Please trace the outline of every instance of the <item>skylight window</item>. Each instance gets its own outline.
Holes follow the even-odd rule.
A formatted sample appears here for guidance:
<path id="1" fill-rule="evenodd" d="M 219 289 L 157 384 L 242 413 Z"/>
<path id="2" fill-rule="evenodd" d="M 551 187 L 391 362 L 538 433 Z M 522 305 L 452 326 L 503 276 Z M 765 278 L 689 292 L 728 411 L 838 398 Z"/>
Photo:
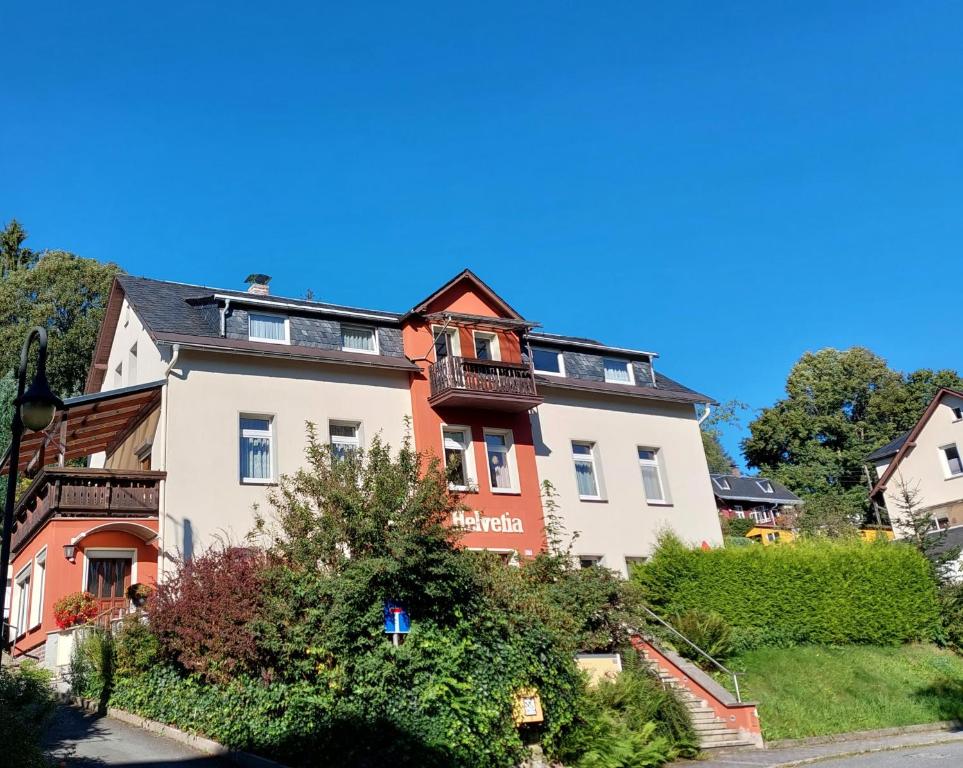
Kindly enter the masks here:
<path id="1" fill-rule="evenodd" d="M 722 490 L 731 490 L 730 484 L 726 478 L 719 477 L 721 478 L 713 478 L 714 483 Z"/>
<path id="2" fill-rule="evenodd" d="M 771 482 L 767 480 L 761 480 L 756 483 L 764 493 L 771 494 L 774 492 Z"/>

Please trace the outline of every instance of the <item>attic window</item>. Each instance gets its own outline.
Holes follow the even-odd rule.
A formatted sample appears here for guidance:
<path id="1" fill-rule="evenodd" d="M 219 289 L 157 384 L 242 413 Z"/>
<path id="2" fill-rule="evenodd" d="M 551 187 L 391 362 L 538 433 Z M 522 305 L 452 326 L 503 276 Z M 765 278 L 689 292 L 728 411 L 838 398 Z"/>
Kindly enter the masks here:
<path id="1" fill-rule="evenodd" d="M 773 488 L 771 482 L 767 480 L 761 480 L 756 483 L 764 493 L 773 494 Z"/>
<path id="2" fill-rule="evenodd" d="M 604 380 L 610 383 L 635 384 L 632 366 L 628 361 L 615 358 L 603 358 L 604 374 Z"/>
<path id="3" fill-rule="evenodd" d="M 722 490 L 731 490 L 730 484 L 726 478 L 713 478 L 714 483 Z"/>
<path id="4" fill-rule="evenodd" d="M 952 411 L 955 420 L 959 420 L 963 419 L 963 407 L 953 407 Z"/>
<path id="5" fill-rule="evenodd" d="M 289 322 L 287 316 L 250 312 L 249 317 L 249 340 L 286 344 L 290 343 L 289 328 Z"/>

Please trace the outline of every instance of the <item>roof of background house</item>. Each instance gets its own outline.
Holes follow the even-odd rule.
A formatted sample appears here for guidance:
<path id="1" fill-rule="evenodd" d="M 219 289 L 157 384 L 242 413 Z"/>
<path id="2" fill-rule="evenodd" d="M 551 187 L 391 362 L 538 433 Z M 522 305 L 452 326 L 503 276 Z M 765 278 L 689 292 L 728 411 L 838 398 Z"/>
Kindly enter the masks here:
<path id="1" fill-rule="evenodd" d="M 800 498 L 780 484 L 765 477 L 710 473 L 713 492 L 718 498 L 730 501 L 741 501 L 771 502 L 794 505 L 803 503 Z M 769 482 L 773 490 L 771 494 L 765 492 L 758 483 Z M 729 486 L 728 490 L 720 485 L 724 481 Z"/>
<path id="2" fill-rule="evenodd" d="M 866 459 L 869 461 L 874 461 L 892 456 L 896 454 L 906 441 L 911 432 L 907 431 L 893 440 L 869 454 Z"/>
<path id="3" fill-rule="evenodd" d="M 958 548 L 963 548 L 963 526 L 956 526 L 945 529 L 945 538 L 934 548 L 935 554 L 943 554 Z M 936 537 L 943 535 L 944 532 L 933 532 L 929 535 Z"/>
<path id="4" fill-rule="evenodd" d="M 393 368 L 415 368 L 408 359 L 291 345 L 280 345 L 221 337 L 218 302 L 228 299 L 240 305 L 257 306 L 313 315 L 349 316 L 356 315 L 376 324 L 397 325 L 409 314 L 361 308 L 317 301 L 251 293 L 243 290 L 224 289 L 121 274 L 116 280 L 155 342 L 211 349 L 333 362 L 344 362 Z M 538 376 L 539 384 L 575 390 L 626 395 L 685 403 L 714 402 L 711 398 L 656 372 L 654 385 L 646 381 L 634 386 L 581 379 Z M 612 347 L 588 338 L 530 331 L 526 336 L 533 342 L 600 353 L 611 353 L 652 358 L 656 353 Z M 102 377 L 102 366 L 109 351 L 110 337 L 98 338 L 95 362 L 101 362 L 101 368 L 92 367 L 87 392 L 100 388 L 95 371 Z M 117 299 L 106 313 L 103 330 L 120 319 L 120 303 Z M 466 270 L 447 283 L 446 287 L 465 277 L 481 282 L 474 274 Z"/>

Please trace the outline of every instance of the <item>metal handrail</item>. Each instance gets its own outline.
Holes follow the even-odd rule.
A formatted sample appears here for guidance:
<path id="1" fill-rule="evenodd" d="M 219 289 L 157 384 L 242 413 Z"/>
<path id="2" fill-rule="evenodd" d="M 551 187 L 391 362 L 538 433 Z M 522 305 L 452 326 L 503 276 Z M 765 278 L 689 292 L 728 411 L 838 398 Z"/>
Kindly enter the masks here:
<path id="1" fill-rule="evenodd" d="M 719 670 L 730 677 L 733 683 L 736 700 L 741 703 L 741 696 L 738 681 L 737 673 L 733 672 L 723 665 L 669 624 L 646 606 L 642 606 L 643 611 L 650 617 L 656 621 L 699 653 L 711 663 Z"/>

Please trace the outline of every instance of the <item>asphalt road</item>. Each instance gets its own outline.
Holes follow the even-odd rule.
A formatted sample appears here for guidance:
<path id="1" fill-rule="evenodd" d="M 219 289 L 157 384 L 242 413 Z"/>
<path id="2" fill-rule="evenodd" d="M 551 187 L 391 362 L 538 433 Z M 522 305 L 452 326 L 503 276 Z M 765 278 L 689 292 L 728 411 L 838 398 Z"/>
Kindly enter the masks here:
<path id="1" fill-rule="evenodd" d="M 54 761 L 53 765 L 71 768 L 92 768 L 96 766 L 123 766 L 131 768 L 221 768 L 230 764 L 218 758 L 203 755 L 181 744 L 113 719 L 85 713 L 73 707 L 60 706 L 46 736 L 45 748 Z"/>

